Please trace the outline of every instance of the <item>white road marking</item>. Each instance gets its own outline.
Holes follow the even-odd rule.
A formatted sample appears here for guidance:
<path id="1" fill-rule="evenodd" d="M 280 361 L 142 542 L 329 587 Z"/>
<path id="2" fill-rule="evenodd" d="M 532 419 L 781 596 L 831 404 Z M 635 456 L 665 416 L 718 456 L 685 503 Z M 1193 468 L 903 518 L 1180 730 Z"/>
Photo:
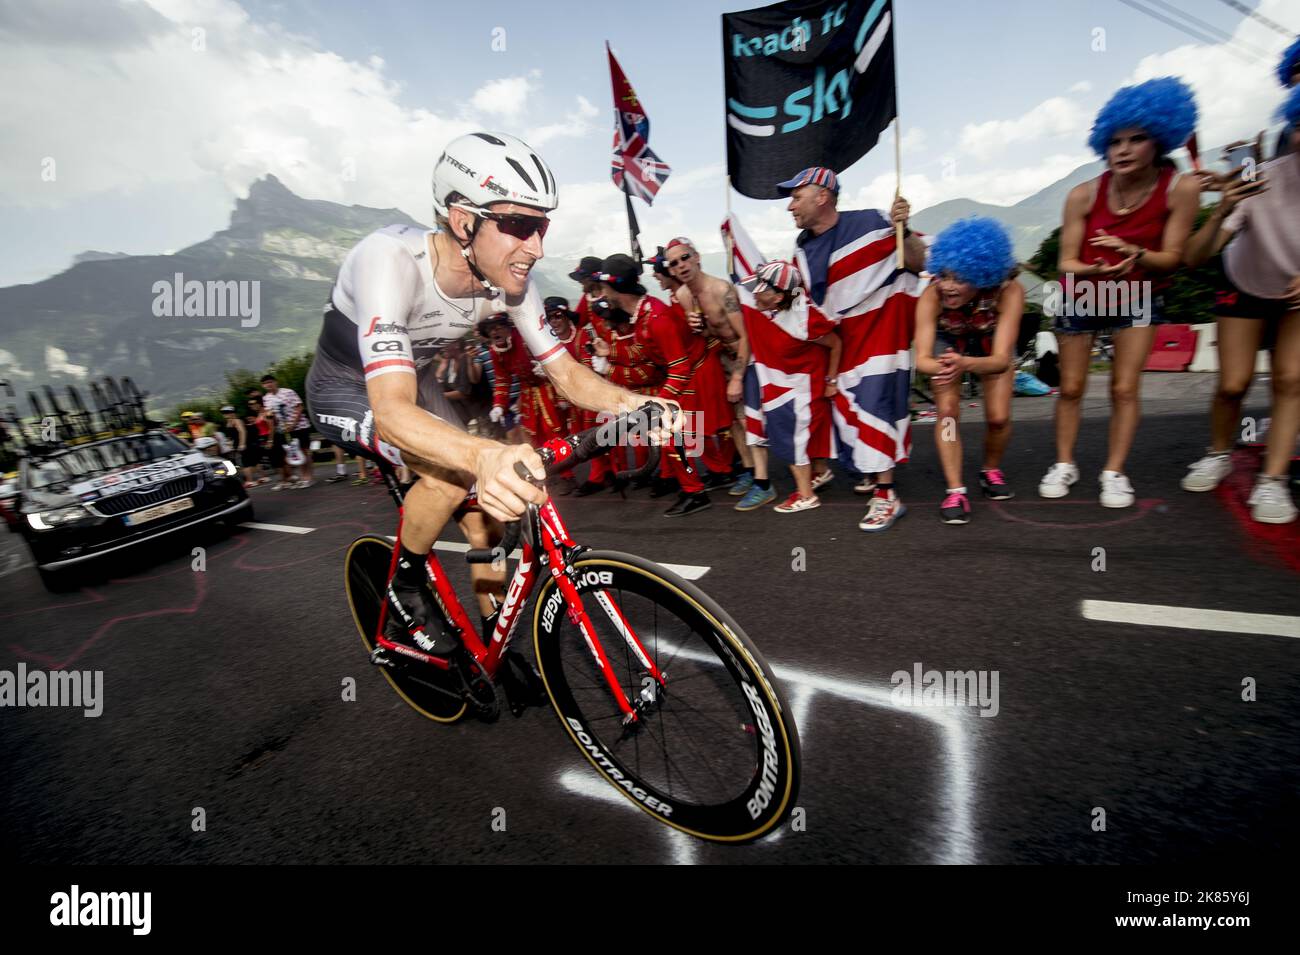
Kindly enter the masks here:
<path id="1" fill-rule="evenodd" d="M 1095 600 L 1082 600 L 1081 612 L 1084 619 L 1109 622 L 1230 633 L 1260 634 L 1300 638 L 1300 616 L 1289 616 Z"/>
<path id="2" fill-rule="evenodd" d="M 974 755 L 967 737 L 962 709 L 946 707 L 917 707 L 896 702 L 890 688 L 855 683 L 787 666 L 773 666 L 774 673 L 788 691 L 792 716 L 802 739 L 806 738 L 806 723 L 812 698 L 820 692 L 869 706 L 885 708 L 931 721 L 941 730 L 945 759 L 942 765 L 945 792 L 944 801 L 952 819 L 948 833 L 935 833 L 939 840 L 947 838 L 932 861 L 939 864 L 974 864 L 978 862 L 973 824 L 974 789 L 973 772 Z M 562 784 L 580 794 L 626 803 L 626 799 L 611 791 L 611 787 L 596 777 L 582 774 L 588 789 L 569 785 L 567 772 L 561 779 Z M 680 648 L 677 655 L 700 662 L 722 664 L 715 656 L 688 648 Z M 773 844 L 785 830 L 785 826 L 755 844 L 761 846 Z M 673 836 L 690 840 L 685 834 L 671 830 Z M 674 843 L 675 860 L 682 861 Z"/>
<path id="3" fill-rule="evenodd" d="M 0 571 L 0 577 L 2 577 L 30 566 L 34 566 L 34 562 L 30 561 L 24 561 L 21 552 L 9 554 L 8 566 L 4 569 Z"/>
<path id="4" fill-rule="evenodd" d="M 570 769 L 561 774 L 559 780 L 562 787 L 578 795 L 619 805 L 633 812 L 641 812 L 624 797 L 619 795 L 610 784 L 604 781 L 592 771 Z M 661 826 L 668 839 L 672 852 L 674 864 L 685 865 L 693 865 L 696 861 L 696 845 L 693 837 L 667 826 Z"/>
<path id="5" fill-rule="evenodd" d="M 271 524 L 255 522 L 244 522 L 239 525 L 240 527 L 263 530 L 267 530 L 285 533 L 302 535 L 313 532 L 315 528 L 276 524 Z"/>

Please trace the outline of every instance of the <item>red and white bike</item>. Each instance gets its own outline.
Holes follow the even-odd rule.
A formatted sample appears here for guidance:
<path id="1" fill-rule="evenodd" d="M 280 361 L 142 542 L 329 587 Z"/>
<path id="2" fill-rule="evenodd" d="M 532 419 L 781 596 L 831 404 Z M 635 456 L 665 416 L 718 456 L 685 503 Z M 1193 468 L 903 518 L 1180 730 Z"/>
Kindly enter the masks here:
<path id="1" fill-rule="evenodd" d="M 491 722 L 499 716 L 498 684 L 516 717 L 531 703 L 550 702 L 565 732 L 601 776 L 639 808 L 658 821 L 701 838 L 721 842 L 742 842 L 759 838 L 781 823 L 793 806 L 800 777 L 800 747 L 789 707 L 769 666 L 735 620 L 694 585 L 651 561 L 624 552 L 591 550 L 576 543 L 550 500 L 529 508 L 523 521 L 508 525 L 502 549 L 468 552 L 471 563 L 504 559 L 521 539 L 522 550 L 490 638 L 485 642 L 461 604 L 440 562 L 431 553 L 427 566 L 430 587 L 460 647 L 447 657 L 430 655 L 385 631 L 387 586 L 395 571 L 397 550 L 387 538 L 370 535 L 356 539 L 347 551 L 345 581 L 354 620 L 373 663 L 407 704 L 432 721 L 451 724 L 470 714 Z M 608 450 L 607 435 L 624 434 L 637 419 L 644 430 L 648 418 L 629 416 L 538 448 L 549 476 Z M 531 625 L 537 671 L 510 643 L 535 588 Z M 401 531 L 402 489 L 386 464 L 383 476 L 399 510 L 398 538 Z M 642 474 L 656 467 L 658 448 L 653 448 Z M 659 406 L 649 405 L 634 415 L 655 417 Z"/>

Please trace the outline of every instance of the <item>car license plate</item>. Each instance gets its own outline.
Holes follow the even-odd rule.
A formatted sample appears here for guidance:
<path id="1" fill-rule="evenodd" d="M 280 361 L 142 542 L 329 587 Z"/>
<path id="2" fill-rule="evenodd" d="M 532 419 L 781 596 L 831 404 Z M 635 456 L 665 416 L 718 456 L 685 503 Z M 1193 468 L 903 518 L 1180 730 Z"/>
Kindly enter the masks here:
<path id="1" fill-rule="evenodd" d="M 124 521 L 129 527 L 154 520 L 175 513 L 192 508 L 194 503 L 192 498 L 186 497 L 130 514 L 124 516 Z"/>

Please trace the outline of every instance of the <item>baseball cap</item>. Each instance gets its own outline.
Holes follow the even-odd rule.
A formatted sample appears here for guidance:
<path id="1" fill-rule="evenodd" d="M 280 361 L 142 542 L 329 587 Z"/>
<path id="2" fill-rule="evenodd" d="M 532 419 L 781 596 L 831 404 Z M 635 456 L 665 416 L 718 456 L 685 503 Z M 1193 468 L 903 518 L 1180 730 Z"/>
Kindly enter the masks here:
<path id="1" fill-rule="evenodd" d="M 219 409 L 223 413 L 235 413 L 235 408 L 231 405 L 224 405 Z"/>
<path id="2" fill-rule="evenodd" d="M 774 260 L 760 266 L 757 271 L 741 280 L 740 285 L 751 292 L 756 292 L 768 289 L 790 292 L 802 285 L 802 278 L 798 270 L 792 263 L 780 260 Z"/>
<path id="3" fill-rule="evenodd" d="M 601 258 L 597 256 L 584 256 L 575 270 L 569 274 L 570 279 L 581 282 L 593 277 L 594 273 L 599 270 L 602 262 Z"/>
<path id="4" fill-rule="evenodd" d="M 795 189 L 805 185 L 817 185 L 830 190 L 833 194 L 838 194 L 839 190 L 838 180 L 834 171 L 826 167 L 807 167 L 790 180 L 776 184 L 777 188 L 787 194 Z"/>
<path id="5" fill-rule="evenodd" d="M 616 254 L 603 259 L 599 268 L 592 277 L 609 285 L 619 292 L 631 292 L 640 285 L 639 278 L 642 273 L 642 266 L 628 255 Z"/>
<path id="6" fill-rule="evenodd" d="M 544 311 L 548 314 L 554 311 L 558 311 L 566 313 L 570 312 L 569 305 L 567 299 L 559 296 L 549 296 L 544 299 L 543 303 L 544 307 Z"/>

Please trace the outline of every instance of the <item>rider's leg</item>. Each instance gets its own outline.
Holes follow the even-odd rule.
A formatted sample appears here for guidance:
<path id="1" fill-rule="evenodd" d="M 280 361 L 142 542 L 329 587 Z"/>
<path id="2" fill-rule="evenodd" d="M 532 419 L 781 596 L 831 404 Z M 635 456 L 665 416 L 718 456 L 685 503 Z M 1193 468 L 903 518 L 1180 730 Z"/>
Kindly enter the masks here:
<path id="1" fill-rule="evenodd" d="M 504 560 L 499 564 L 494 560 L 491 564 L 471 564 L 470 571 L 473 588 L 481 617 L 489 617 L 503 600 L 506 577 L 506 565 Z M 470 547 L 476 549 L 486 549 L 496 546 L 502 539 L 504 529 L 500 523 L 482 511 L 472 511 L 463 515 L 458 523 Z"/>

